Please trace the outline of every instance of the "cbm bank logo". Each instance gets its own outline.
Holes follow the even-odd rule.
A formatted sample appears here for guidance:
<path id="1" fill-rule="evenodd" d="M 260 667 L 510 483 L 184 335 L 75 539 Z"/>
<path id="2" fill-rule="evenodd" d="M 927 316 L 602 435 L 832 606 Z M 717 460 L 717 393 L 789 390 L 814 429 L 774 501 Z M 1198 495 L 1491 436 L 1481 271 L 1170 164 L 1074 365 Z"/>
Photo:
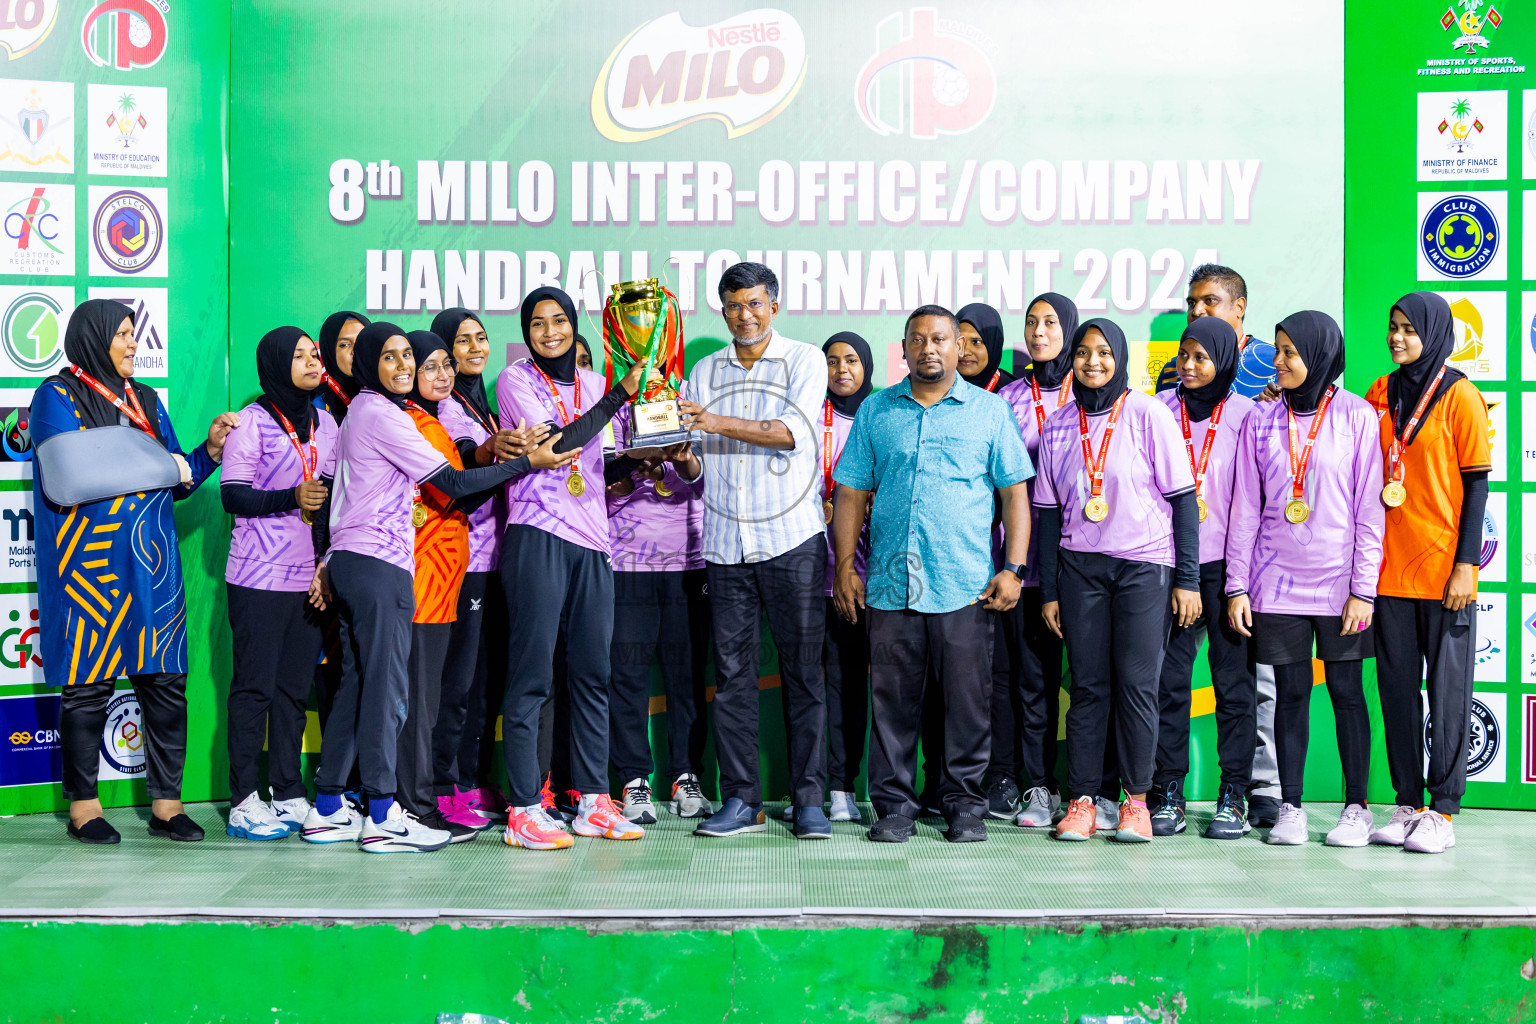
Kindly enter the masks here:
<path id="1" fill-rule="evenodd" d="M 939 18 L 935 7 L 913 8 L 906 20 L 899 12 L 881 20 L 876 29 L 878 51 L 863 65 L 855 84 L 855 107 L 865 124 L 880 135 L 907 135 L 915 139 L 934 139 L 940 134 L 960 134 L 976 129 L 989 115 L 996 99 L 996 79 L 990 59 L 982 47 L 986 38 L 971 26 Z"/>
<path id="2" fill-rule="evenodd" d="M 804 80 L 807 64 L 805 36 L 797 21 L 785 11 L 761 7 L 707 26 L 688 26 L 677 11 L 646 22 L 619 43 L 601 69 L 591 95 L 591 116 L 597 129 L 604 137 L 621 142 L 636 142 L 661 136 L 698 121 L 715 120 L 725 125 L 729 139 L 761 128 L 785 109 L 798 92 Z"/>

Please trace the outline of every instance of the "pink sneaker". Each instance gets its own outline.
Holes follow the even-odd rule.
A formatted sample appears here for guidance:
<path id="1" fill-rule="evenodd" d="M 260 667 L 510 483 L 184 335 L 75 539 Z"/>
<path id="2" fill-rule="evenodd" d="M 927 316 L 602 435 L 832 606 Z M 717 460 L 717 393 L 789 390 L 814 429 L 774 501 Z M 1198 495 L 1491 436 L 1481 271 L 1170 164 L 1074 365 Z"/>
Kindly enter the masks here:
<path id="1" fill-rule="evenodd" d="M 461 798 L 456 794 L 452 796 L 441 796 L 436 800 L 440 815 L 446 820 L 463 827 L 481 831 L 492 827 L 496 823 L 494 819 L 483 816 L 462 802 Z"/>
<path id="2" fill-rule="evenodd" d="M 455 787 L 455 796 L 464 808 L 493 822 L 501 820 L 508 812 L 509 808 L 504 797 L 493 787 L 484 787 L 468 790 L 462 790 Z"/>

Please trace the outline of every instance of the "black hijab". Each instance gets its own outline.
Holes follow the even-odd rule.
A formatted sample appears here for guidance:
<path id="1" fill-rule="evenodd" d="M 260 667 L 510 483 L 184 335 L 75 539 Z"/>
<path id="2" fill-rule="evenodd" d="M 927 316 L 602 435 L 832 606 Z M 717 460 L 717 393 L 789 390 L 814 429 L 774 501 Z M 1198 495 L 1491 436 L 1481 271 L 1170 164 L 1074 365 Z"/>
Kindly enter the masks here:
<path id="1" fill-rule="evenodd" d="M 1430 292 L 1413 292 L 1405 296 L 1393 305 L 1406 316 L 1419 336 L 1423 346 L 1419 358 L 1394 370 L 1388 377 L 1388 403 L 1393 413 L 1395 436 L 1401 440 L 1418 403 L 1440 369 L 1455 349 L 1453 318 L 1448 303 L 1440 295 Z M 1465 374 L 1448 367 L 1445 375 L 1425 406 L 1426 417 L 1440 399 Z"/>
<path id="2" fill-rule="evenodd" d="M 312 403 L 315 391 L 300 389 L 292 383 L 292 364 L 299 341 L 308 337 L 302 329 L 292 326 L 275 328 L 262 337 L 256 348 L 256 364 L 262 394 L 258 401 L 281 426 L 278 412 L 290 422 L 299 441 L 304 442 L 310 438 L 312 422 L 317 413 Z"/>
<path id="3" fill-rule="evenodd" d="M 1192 389 L 1179 385 L 1178 391 L 1185 404 L 1191 422 L 1203 422 L 1210 417 L 1217 404 L 1227 397 L 1237 374 L 1238 364 L 1237 337 L 1232 327 L 1225 321 L 1213 316 L 1203 316 L 1188 324 L 1179 341 L 1194 340 L 1204 349 L 1216 366 L 1215 376 L 1209 384 Z"/>
<path id="4" fill-rule="evenodd" d="M 573 383 L 576 375 L 576 346 L 577 324 L 574 304 L 567 292 L 555 287 L 545 286 L 534 290 L 525 297 L 520 308 L 523 340 L 528 344 L 532 361 L 553 380 L 560 383 Z M 530 340 L 530 322 L 533 316 L 533 311 L 540 302 L 551 299 L 556 301 L 564 311 L 569 321 L 572 333 L 572 342 L 565 352 L 558 357 L 546 358 L 535 351 Z"/>
<path id="5" fill-rule="evenodd" d="M 156 439 L 163 441 L 159 431 L 156 393 L 149 386 L 121 377 L 109 357 L 112 341 L 124 317 L 134 321 L 134 311 L 124 304 L 111 299 L 89 299 L 76 307 L 69 320 L 64 343 L 66 357 L 71 364 L 78 366 L 114 395 L 126 397 L 126 387 L 133 388 Z M 70 392 L 84 428 L 120 425 L 121 419 L 117 407 L 71 372 L 63 372 L 48 378 L 61 384 Z"/>
<path id="6" fill-rule="evenodd" d="M 985 389 L 995 373 L 999 375 L 995 391 L 1016 379 L 1013 375 L 999 368 L 1004 344 L 1004 334 L 1001 317 L 996 309 L 986 303 L 971 303 L 961 308 L 957 314 L 957 321 L 971 324 L 979 334 L 987 351 L 987 363 L 978 374 L 963 378 L 969 383 Z"/>
<path id="7" fill-rule="evenodd" d="M 1277 325 L 1276 332 L 1285 331 L 1307 367 L 1307 377 L 1299 387 L 1286 390 L 1285 397 L 1294 413 L 1309 414 L 1316 410 L 1326 389 L 1345 371 L 1345 353 L 1341 329 L 1331 316 L 1318 311 L 1307 310 L 1291 314 Z"/>
<path id="8" fill-rule="evenodd" d="M 1073 341 L 1079 323 L 1079 313 L 1074 301 L 1060 293 L 1048 292 L 1035 297 L 1026 308 L 1026 313 L 1041 301 L 1048 303 L 1056 313 L 1061 329 L 1063 341 L 1060 351 L 1055 358 L 1043 364 L 1033 363 L 1027 371 L 1042 390 L 1058 389 L 1063 381 L 1072 374 Z"/>
<path id="9" fill-rule="evenodd" d="M 1102 333 L 1110 347 L 1115 361 L 1115 369 L 1108 383 L 1096 389 L 1087 387 L 1074 377 L 1072 387 L 1076 402 L 1091 416 L 1107 412 L 1128 386 L 1128 347 L 1123 332 L 1116 324 L 1106 318 L 1093 318 L 1079 325 L 1070 342 L 1070 351 L 1074 352 L 1089 330 L 1096 328 Z"/>
<path id="10" fill-rule="evenodd" d="M 366 328 L 372 322 L 361 314 L 351 311 L 338 311 L 327 317 L 323 323 L 317 341 L 318 348 L 327 373 L 342 389 L 349 399 L 355 396 L 362 385 L 353 376 L 343 373 L 339 368 L 336 356 L 336 348 L 339 335 L 342 328 L 348 320 L 356 320 Z"/>
<path id="11" fill-rule="evenodd" d="M 839 332 L 828 338 L 822 347 L 823 353 L 828 353 L 832 345 L 842 343 L 853 348 L 863 367 L 863 378 L 859 387 L 853 394 L 846 396 L 836 395 L 828 388 L 827 398 L 837 412 L 848 417 L 853 417 L 859 407 L 872 391 L 872 380 L 873 368 L 871 351 L 866 341 L 855 332 Z"/>
<path id="12" fill-rule="evenodd" d="M 415 404 L 426 410 L 432 417 L 437 417 L 439 403 L 425 398 L 420 389 L 420 368 L 430 356 L 439 350 L 448 351 L 451 360 L 451 351 L 440 336 L 434 331 L 426 330 L 410 331 L 406 336 L 411 346 L 417 368 L 417 375 L 411 391 L 407 397 Z"/>
<path id="13" fill-rule="evenodd" d="M 488 397 L 482 374 L 471 374 L 457 367 L 453 392 L 478 418 L 482 418 L 486 423 L 494 425 L 488 402 Z M 431 331 L 441 339 L 451 355 L 458 330 L 465 320 L 473 320 L 484 329 L 484 324 L 476 314 L 463 307 L 454 307 L 442 311 L 433 319 Z"/>
<path id="14" fill-rule="evenodd" d="M 371 323 L 360 332 L 355 342 L 353 363 L 354 375 L 361 387 L 379 394 L 403 409 L 409 395 L 396 394 L 383 385 L 378 373 L 378 366 L 384 346 L 390 338 L 396 336 L 409 337 L 404 329 L 394 324 L 380 321 Z"/>

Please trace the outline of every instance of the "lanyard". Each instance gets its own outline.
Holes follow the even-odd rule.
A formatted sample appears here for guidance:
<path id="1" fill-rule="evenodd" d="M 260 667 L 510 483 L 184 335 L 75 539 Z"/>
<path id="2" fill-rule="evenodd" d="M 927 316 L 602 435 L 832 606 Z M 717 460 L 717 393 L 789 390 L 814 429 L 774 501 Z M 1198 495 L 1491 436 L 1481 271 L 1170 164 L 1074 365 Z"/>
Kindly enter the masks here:
<path id="1" fill-rule="evenodd" d="M 999 369 L 994 371 L 994 373 L 985 388 L 986 392 L 992 392 L 996 387 L 1000 378 L 1001 370 Z"/>
<path id="2" fill-rule="evenodd" d="M 562 420 L 562 426 L 568 426 L 575 420 L 568 413 L 565 405 L 552 379 L 535 363 L 528 363 L 533 367 L 545 384 L 555 402 Z M 580 416 L 581 410 L 580 406 L 581 394 L 580 378 L 579 373 L 574 374 L 574 388 L 573 401 L 575 408 L 576 416 Z"/>
<path id="3" fill-rule="evenodd" d="M 322 380 L 335 394 L 345 407 L 350 406 L 350 399 L 346 394 L 344 390 L 328 373 L 323 371 L 322 374 Z"/>
<path id="4" fill-rule="evenodd" d="M 1112 407 L 1103 437 L 1101 441 L 1097 461 L 1093 458 L 1087 414 L 1082 406 L 1078 405 L 1081 437 L 1085 466 L 1089 473 L 1092 497 L 1096 498 L 1101 495 L 1103 475 L 1111 438 L 1128 391 L 1123 391 Z"/>
<path id="5" fill-rule="evenodd" d="M 823 497 L 825 501 L 830 501 L 833 493 L 833 472 L 835 464 L 832 454 L 833 434 L 833 406 L 829 398 L 824 403 L 824 434 L 823 457 L 824 485 Z"/>
<path id="6" fill-rule="evenodd" d="M 453 393 L 468 414 L 489 434 L 495 434 L 496 430 L 488 419 L 484 418 L 472 404 L 455 387 Z"/>
<path id="7" fill-rule="evenodd" d="M 1034 409 L 1037 421 L 1037 432 L 1043 435 L 1043 431 L 1046 415 L 1043 405 L 1041 390 L 1032 373 L 1029 382 L 1033 398 Z M 1071 378 L 1069 374 L 1062 384 L 1058 393 L 1055 407 L 1059 409 L 1065 402 L 1071 383 Z"/>
<path id="8" fill-rule="evenodd" d="M 304 448 L 297 437 L 295 428 L 286 416 L 274 405 L 273 410 L 299 456 L 304 481 L 312 480 L 318 465 L 318 451 L 315 439 L 316 428 L 319 424 L 312 425 L 311 434 L 308 444 L 308 456 L 306 457 Z"/>
<path id="9" fill-rule="evenodd" d="M 71 364 L 71 370 L 75 376 L 108 400 L 124 415 L 140 428 L 153 436 L 154 431 L 149 422 L 134 388 L 125 381 L 125 390 L 128 402 L 116 396 L 89 374 L 78 366 Z"/>
<path id="10" fill-rule="evenodd" d="M 1393 429 L 1393 437 L 1389 452 L 1389 481 L 1401 481 L 1403 476 L 1402 458 L 1405 450 L 1416 437 L 1416 428 L 1423 416 L 1430 400 L 1436 391 L 1446 371 L 1446 367 L 1442 365 L 1434 380 L 1423 393 L 1405 429 L 1403 439 L 1399 440 L 1396 436 L 1395 425 L 1395 413 L 1389 403 L 1388 410 Z"/>
<path id="11" fill-rule="evenodd" d="M 1193 447 L 1190 422 L 1184 400 L 1180 397 L 1179 402 L 1180 420 L 1184 441 L 1196 484 L 1196 496 L 1200 496 L 1204 478 L 1207 472 L 1208 462 L 1224 407 L 1225 399 L 1218 403 L 1213 410 L 1199 460 L 1197 465 Z"/>
<path id="12" fill-rule="evenodd" d="M 1293 412 L 1288 400 L 1286 404 L 1288 434 L 1293 485 L 1293 500 L 1301 500 L 1303 493 L 1303 486 L 1310 456 L 1326 410 L 1335 391 L 1335 385 L 1330 385 L 1318 406 L 1304 446 L 1299 455 L 1297 451 L 1297 439 L 1298 433 Z"/>

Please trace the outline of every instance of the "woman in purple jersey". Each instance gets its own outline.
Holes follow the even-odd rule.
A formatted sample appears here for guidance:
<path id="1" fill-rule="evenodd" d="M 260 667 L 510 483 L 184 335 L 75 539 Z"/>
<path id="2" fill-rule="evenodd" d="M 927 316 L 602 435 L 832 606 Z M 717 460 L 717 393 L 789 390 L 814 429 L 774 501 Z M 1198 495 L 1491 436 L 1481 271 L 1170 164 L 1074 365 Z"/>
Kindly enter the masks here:
<path id="1" fill-rule="evenodd" d="M 1347 807 L 1325 841 L 1334 846 L 1366 846 L 1373 821 L 1365 802 L 1371 735 L 1362 681 L 1362 660 L 1375 654 L 1371 623 L 1382 556 L 1385 510 L 1379 498 L 1383 467 L 1377 415 L 1368 402 L 1334 384 L 1346 368 L 1344 342 L 1336 321 L 1319 311 L 1303 311 L 1289 316 L 1277 326 L 1275 366 L 1283 400 L 1254 406 L 1241 434 L 1227 542 L 1227 614 L 1233 628 L 1255 638 L 1257 661 L 1275 666 L 1277 692 L 1276 733 L 1283 803 L 1268 842 L 1279 845 L 1300 845 L 1308 840 L 1307 817 L 1301 806 L 1315 652 L 1321 660 L 1335 716 Z"/>
<path id="2" fill-rule="evenodd" d="M 1058 755 L 1057 735 L 1064 649 L 1062 638 L 1047 627 L 1041 615 L 1042 601 L 1038 560 L 1037 509 L 1031 504 L 1032 530 L 1019 604 L 1005 614 L 1003 636 L 1012 670 L 1006 687 L 994 687 L 992 702 L 992 781 L 989 790 L 989 815 L 997 817 L 1014 805 L 1013 823 L 1021 827 L 1048 827 L 1061 800 L 1055 769 Z M 1048 415 L 1072 403 L 1072 339 L 1078 327 L 1079 312 L 1070 298 L 1050 291 L 1035 298 L 1026 309 L 1025 340 L 1032 361 L 1015 380 L 997 392 L 1010 405 L 1031 461 L 1038 465 L 1042 429 Z M 1028 776 L 1029 788 L 1018 796 L 1021 771 Z M 1028 484 L 1032 496 L 1035 479 Z"/>
<path id="3" fill-rule="evenodd" d="M 1157 683 L 1172 610 L 1176 624 L 1186 627 L 1200 615 L 1198 516 L 1195 488 L 1174 417 L 1162 403 L 1127 386 L 1129 354 L 1122 331 L 1111 321 L 1093 318 L 1080 326 L 1073 339 L 1074 407 L 1061 408 L 1046 418 L 1033 500 L 1039 511 L 1042 617 L 1065 640 L 1074 674 L 1067 723 L 1070 804 L 1055 833 L 1058 840 L 1085 841 L 1097 831 L 1094 797 L 1101 784 L 1106 736 L 1112 721 L 1125 793 L 1114 838 L 1123 842 L 1150 842 L 1152 831 L 1145 796 L 1152 782 L 1157 721 Z"/>
<path id="4" fill-rule="evenodd" d="M 349 310 L 334 312 L 326 318 L 319 333 L 318 350 L 324 365 L 321 386 L 316 389 L 313 399 L 317 406 L 329 412 L 338 425 L 344 420 L 350 402 L 361 386 L 352 374 L 353 346 L 360 331 L 370 323 L 369 319 L 361 314 Z"/>
<path id="5" fill-rule="evenodd" d="M 232 638 L 232 676 L 227 703 L 230 811 L 226 832 L 233 837 L 255 840 L 280 839 L 300 829 L 310 809 L 299 768 L 307 697 L 322 644 L 321 621 L 309 593 L 316 574 L 315 517 L 325 501 L 335 471 L 338 428 L 330 413 L 312 405 L 324 369 L 316 344 L 297 327 L 280 327 L 266 334 L 256 346 L 256 361 L 262 396 L 241 411 L 240 424 L 227 437 L 220 492 L 224 509 L 235 517 L 225 576 Z M 271 803 L 262 800 L 257 788 L 260 753 L 266 743 Z"/>

